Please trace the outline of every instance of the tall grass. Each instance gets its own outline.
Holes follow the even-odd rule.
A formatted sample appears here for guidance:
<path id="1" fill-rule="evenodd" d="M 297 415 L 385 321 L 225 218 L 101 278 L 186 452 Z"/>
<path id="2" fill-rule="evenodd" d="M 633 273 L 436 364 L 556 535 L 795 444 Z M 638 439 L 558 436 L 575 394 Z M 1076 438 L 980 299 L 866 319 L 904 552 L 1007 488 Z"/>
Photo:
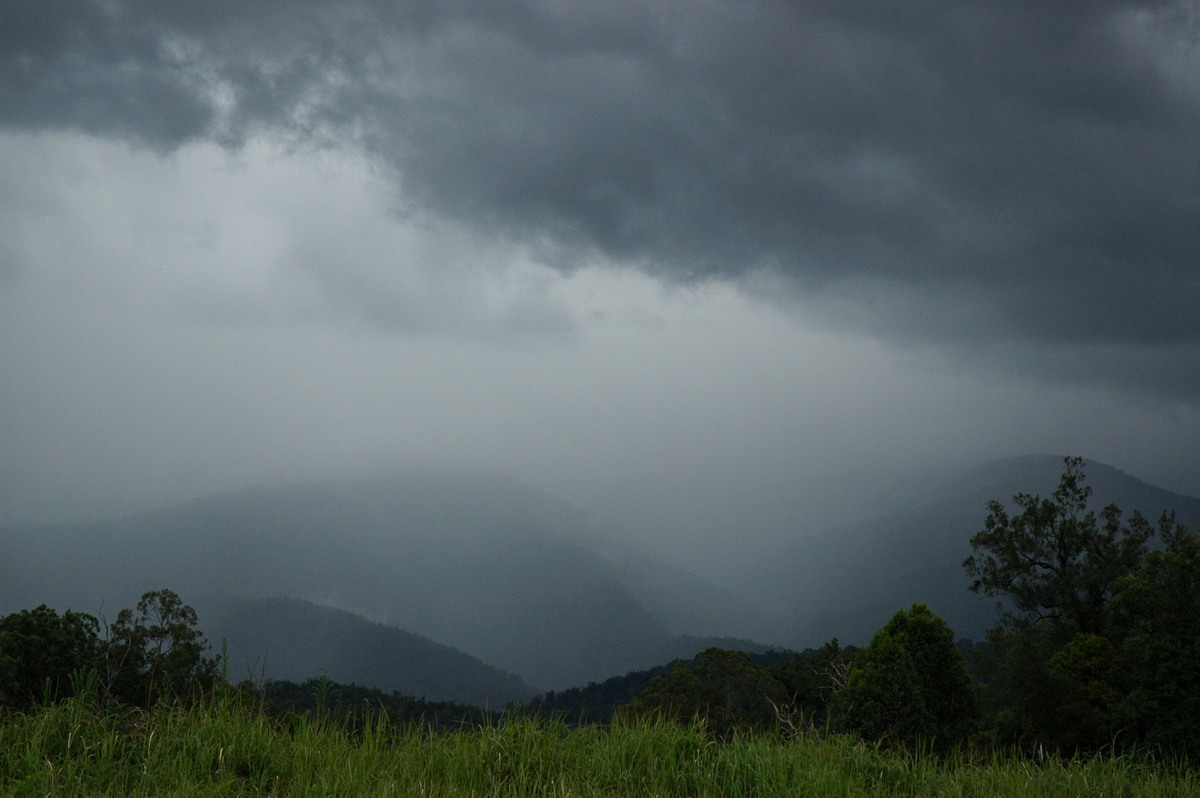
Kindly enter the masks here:
<path id="1" fill-rule="evenodd" d="M 195 706 L 106 712 L 78 699 L 0 720 L 0 795 L 101 795 L 558 796 L 1007 796 L 1200 796 L 1200 777 L 1196 773 L 1125 759 L 1100 757 L 1082 761 L 998 756 L 941 758 L 894 753 L 839 736 L 786 740 L 774 736 L 738 735 L 718 743 L 700 727 L 644 722 L 613 726 L 572 728 L 555 722 L 514 719 L 465 731 L 438 731 L 417 727 L 390 727 L 381 714 L 351 730 L 327 715 L 275 718 L 236 698 L 219 698 Z"/>

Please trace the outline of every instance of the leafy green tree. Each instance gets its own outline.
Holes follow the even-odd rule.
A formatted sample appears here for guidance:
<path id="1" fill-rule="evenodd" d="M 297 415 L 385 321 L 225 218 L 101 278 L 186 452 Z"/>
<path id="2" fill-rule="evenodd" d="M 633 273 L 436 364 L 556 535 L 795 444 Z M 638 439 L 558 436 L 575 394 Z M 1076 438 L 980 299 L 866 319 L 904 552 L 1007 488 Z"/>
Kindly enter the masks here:
<path id="1" fill-rule="evenodd" d="M 198 619 L 194 608 L 184 604 L 174 592 L 164 589 L 144 593 L 135 611 L 128 609 L 121 610 L 111 628 L 105 651 L 110 693 L 119 700 L 133 704 L 150 703 L 163 698 L 183 697 L 195 686 L 210 684 L 217 678 L 217 661 L 203 656 L 209 646 L 197 627 Z"/>
<path id="2" fill-rule="evenodd" d="M 1084 484 L 1081 458 L 1066 458 L 1059 486 L 1049 499 L 1020 493 L 1012 499 L 1022 511 L 1011 517 L 997 501 L 990 502 L 984 530 L 970 539 L 974 554 L 964 562 L 974 591 L 1009 600 L 1012 609 L 988 635 L 996 660 L 996 673 L 984 696 L 992 732 L 998 742 L 1045 746 L 1064 751 L 1093 751 L 1117 741 L 1134 742 L 1160 737 L 1186 737 L 1200 708 L 1200 700 L 1187 701 L 1200 687 L 1196 666 L 1196 635 L 1200 625 L 1183 619 L 1200 617 L 1194 541 L 1171 515 L 1163 515 L 1156 529 L 1167 549 L 1153 552 L 1148 545 L 1156 530 L 1137 510 L 1124 522 L 1120 508 L 1109 504 L 1098 514 L 1087 509 L 1092 490 Z"/>
<path id="3" fill-rule="evenodd" d="M 836 638 L 819 649 L 800 652 L 785 660 L 768 667 L 769 673 L 783 685 L 787 700 L 782 720 L 797 730 L 802 727 L 821 728 L 827 724 L 830 703 L 837 690 L 844 686 L 854 654 L 854 648 L 842 648 Z"/>
<path id="4" fill-rule="evenodd" d="M 55 701 L 70 696 L 80 687 L 89 674 L 95 672 L 100 662 L 100 645 L 97 619 L 89 615 L 68 610 L 61 615 L 44 604 L 35 609 L 19 611 L 0 619 L 0 704 L 20 708 L 42 701 Z"/>
<path id="5" fill-rule="evenodd" d="M 667 677 L 671 666 L 658 666 L 646 670 L 629 672 L 623 675 L 611 677 L 599 683 L 592 682 L 584 686 L 578 686 L 559 691 L 550 691 L 543 695 L 530 700 L 521 710 L 537 716 L 557 718 L 571 725 L 590 723 L 606 724 L 611 722 L 618 709 L 629 704 L 646 689 L 654 678 Z"/>
<path id="6" fill-rule="evenodd" d="M 1173 516 L 1162 523 L 1163 549 L 1148 553 L 1136 575 L 1124 581 L 1114 603 L 1118 612 L 1127 619 L 1130 629 L 1121 646 L 1130 687 L 1115 711 L 1118 723 L 1133 737 L 1154 747 L 1185 755 L 1200 762 L 1200 533 L 1175 525 Z"/>
<path id="7" fill-rule="evenodd" d="M 746 652 L 722 649 L 713 647 L 699 654 L 690 666 L 680 663 L 664 676 L 655 677 L 641 694 L 622 710 L 624 716 L 658 716 L 686 723 L 698 717 L 706 720 L 709 732 L 717 736 L 726 736 L 737 728 L 768 729 L 778 722 L 777 708 L 786 704 L 786 690 L 767 670 L 753 661 Z"/>
<path id="8" fill-rule="evenodd" d="M 698 716 L 707 716 L 709 708 L 718 704 L 720 697 L 715 688 L 704 683 L 692 668 L 681 662 L 672 667 L 666 675 L 653 677 L 647 687 L 632 701 L 620 710 L 621 716 L 658 716 L 682 722 L 686 722 Z"/>
<path id="9" fill-rule="evenodd" d="M 1086 507 L 1093 491 L 1085 483 L 1082 458 L 1068 456 L 1057 490 L 1048 498 L 1019 492 L 1012 500 L 1022 511 L 1011 516 L 999 501 L 989 501 L 985 528 L 969 541 L 974 553 L 963 564 L 972 579 L 971 591 L 1009 600 L 1019 615 L 1066 624 L 1068 637 L 1077 632 L 1102 635 L 1110 618 L 1106 607 L 1115 594 L 1120 580 L 1134 573 L 1145 553 L 1153 526 L 1136 510 L 1127 523 L 1122 523 L 1122 510 L 1110 504 L 1097 515 Z"/>
<path id="10" fill-rule="evenodd" d="M 924 604 L 915 604 L 907 611 L 899 611 L 873 637 L 868 646 L 857 654 L 850 669 L 845 687 L 836 694 L 832 712 L 838 724 L 868 739 L 908 745 L 929 744 L 939 749 L 944 749 L 972 730 L 976 716 L 975 695 L 964 659 L 947 624 Z"/>
<path id="11" fill-rule="evenodd" d="M 1030 747 L 1059 734 L 1058 721 L 1061 717 L 1058 706 L 1061 690 L 1049 669 L 1049 660 L 1061 644 L 1046 627 L 1020 619 L 1012 620 L 989 631 L 985 666 L 986 678 L 980 692 L 980 704 L 986 738 L 1000 746 L 1019 745 Z"/>
<path id="12" fill-rule="evenodd" d="M 1081 632 L 1051 656 L 1048 663 L 1050 672 L 1059 682 L 1060 692 L 1057 704 L 1061 719 L 1069 731 L 1059 743 L 1061 747 L 1077 750 L 1097 750 L 1108 742 L 1115 731 L 1112 712 L 1127 690 L 1127 669 L 1118 649 L 1107 637 Z"/>
<path id="13" fill-rule="evenodd" d="M 1095 751 L 1111 743 L 1121 731 L 1112 714 L 1128 687 L 1127 666 L 1120 648 L 1107 637 L 1083 632 L 1064 639 L 1063 631 L 1050 624 L 1017 619 L 990 631 L 989 647 L 996 660 L 996 671 L 980 693 L 987 737 L 995 744 L 1033 749 L 1038 747 L 1064 752 Z"/>

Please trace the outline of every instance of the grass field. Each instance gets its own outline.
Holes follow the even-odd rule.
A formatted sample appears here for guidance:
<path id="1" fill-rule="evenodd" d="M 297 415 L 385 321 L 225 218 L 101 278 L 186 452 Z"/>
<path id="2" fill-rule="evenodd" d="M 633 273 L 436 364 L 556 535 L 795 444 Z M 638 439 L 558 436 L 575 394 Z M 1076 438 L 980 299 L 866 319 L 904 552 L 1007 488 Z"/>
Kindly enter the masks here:
<path id="1" fill-rule="evenodd" d="M 355 732 L 323 717 L 274 718 L 229 698 L 192 707 L 104 713 L 77 699 L 24 714 L 11 713 L 0 722 L 0 795 L 93 796 L 97 795 L 564 796 L 1200 796 L 1200 777 L 1195 772 L 1121 758 L 1098 757 L 1082 761 L 991 755 L 974 758 L 963 753 L 944 759 L 893 753 L 846 738 L 818 736 L 786 740 L 775 735 L 738 737 L 721 743 L 708 739 L 701 728 L 650 723 L 602 728 L 520 720 L 456 731 L 391 727 L 379 717 Z"/>

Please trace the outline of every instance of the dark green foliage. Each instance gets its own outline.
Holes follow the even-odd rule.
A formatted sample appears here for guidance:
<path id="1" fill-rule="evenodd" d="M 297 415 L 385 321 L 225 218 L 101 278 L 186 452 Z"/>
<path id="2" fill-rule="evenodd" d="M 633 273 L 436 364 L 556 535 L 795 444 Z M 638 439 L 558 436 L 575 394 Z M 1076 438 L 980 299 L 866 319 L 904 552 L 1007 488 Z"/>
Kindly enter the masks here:
<path id="1" fill-rule="evenodd" d="M 1028 748 L 1045 741 L 1048 729 L 1055 735 L 1060 734 L 1058 704 L 1061 691 L 1049 671 L 1048 662 L 1058 645 L 1045 628 L 1017 622 L 993 629 L 989 634 L 985 663 L 982 669 L 987 677 L 981 696 L 981 708 L 989 741 L 1002 745 L 1018 744 Z"/>
<path id="2" fill-rule="evenodd" d="M 572 725 L 591 723 L 596 724 L 606 724 L 610 722 L 620 707 L 631 702 L 648 687 L 653 679 L 665 677 L 678 661 L 663 666 L 631 672 L 599 682 L 591 682 L 586 685 L 559 691 L 551 691 L 522 705 L 520 711 L 531 715 L 559 720 Z"/>
<path id="3" fill-rule="evenodd" d="M 216 660 L 204 657 L 208 645 L 197 626 L 198 619 L 195 610 L 181 601 L 173 591 L 163 589 L 144 593 L 135 610 L 121 609 L 111 628 L 106 647 L 106 686 L 115 699 L 129 704 L 148 704 L 164 698 L 186 697 L 193 688 L 214 684 L 218 671 Z"/>
<path id="4" fill-rule="evenodd" d="M 1064 641 L 1061 634 L 1047 624 L 1013 623 L 994 631 L 990 638 L 998 666 L 996 677 L 983 690 L 983 699 L 989 723 L 988 738 L 997 744 L 1071 752 L 1096 751 L 1110 743 L 1118 730 L 1112 720 L 1111 711 L 1124 693 L 1127 669 L 1118 650 L 1108 638 L 1083 632 Z"/>
<path id="5" fill-rule="evenodd" d="M 74 694 L 89 673 L 94 673 L 100 662 L 100 644 L 97 619 L 92 616 L 68 610 L 61 615 L 44 604 L 32 610 L 23 610 L 0 619 L 0 705 L 20 708 L 39 702 L 53 702 Z"/>
<path id="6" fill-rule="evenodd" d="M 788 698 L 785 687 L 765 668 L 755 663 L 746 652 L 711 648 L 698 655 L 691 665 L 679 663 L 664 676 L 655 677 L 641 694 L 624 709 L 622 714 L 632 717 L 661 717 L 685 723 L 697 718 L 704 719 L 711 734 L 726 736 L 736 728 L 768 729 L 779 722 L 781 708 L 786 707 Z"/>
<path id="7" fill-rule="evenodd" d="M 24 610 L 0 619 L 0 705 L 23 707 L 39 701 L 54 701 L 89 690 L 100 700 L 143 705 L 164 698 L 185 696 L 195 687 L 213 685 L 217 675 L 217 662 L 202 655 L 208 645 L 197 628 L 196 612 L 169 589 L 144 593 L 135 614 L 129 608 L 120 611 L 105 640 L 100 638 L 97 618 L 69 610 L 61 615 L 44 605 L 32 610 Z"/>
<path id="8" fill-rule="evenodd" d="M 827 724 L 830 703 L 836 691 L 844 686 L 857 648 L 841 648 L 836 637 L 820 649 L 806 651 L 794 654 L 783 660 L 769 665 L 768 669 L 772 676 L 783 685 L 787 697 L 785 722 L 795 728 L 824 728 Z"/>
<path id="9" fill-rule="evenodd" d="M 1021 493 L 1013 498 L 1024 512 L 1011 518 L 998 502 L 991 502 L 984 530 L 970 540 L 976 553 L 963 564 L 975 580 L 971 589 L 1010 600 L 1014 610 L 988 635 L 994 655 L 992 677 L 983 695 L 992 737 L 1000 743 L 1042 747 L 1067 752 L 1092 752 L 1111 745 L 1148 745 L 1174 753 L 1200 757 L 1200 592 L 1200 542 L 1170 515 L 1162 515 L 1157 531 L 1165 548 L 1151 551 L 1148 545 L 1156 529 L 1136 510 L 1124 524 L 1120 508 L 1109 504 L 1099 515 L 1085 509 L 1092 490 L 1085 486 L 1080 458 L 1067 458 L 1058 489 L 1049 500 Z"/>
<path id="10" fill-rule="evenodd" d="M 559 720 L 571 725 L 609 723 L 621 707 L 632 702 L 647 689 L 655 678 L 665 678 L 675 666 L 682 665 L 687 669 L 697 669 L 700 655 L 686 660 L 676 660 L 651 668 L 633 671 L 598 682 L 558 691 L 550 691 L 530 701 L 510 707 L 522 713 Z M 779 669 L 796 659 L 809 657 L 816 652 L 807 651 L 802 654 L 760 646 L 749 641 L 737 640 L 739 651 L 745 651 L 752 662 L 765 668 L 785 685 L 785 693 L 791 697 L 794 691 Z M 790 704 L 795 707 L 797 702 L 791 699 Z M 685 638 L 689 640 L 699 640 L 703 638 Z"/>
<path id="11" fill-rule="evenodd" d="M 1148 553 L 1135 577 L 1125 581 L 1115 601 L 1116 610 L 1129 621 L 1130 630 L 1121 647 L 1128 672 L 1129 690 L 1116 710 L 1117 722 L 1151 746 L 1187 756 L 1200 762 L 1200 534 L 1169 524 L 1165 518 L 1163 533 L 1165 549 Z"/>
<path id="12" fill-rule="evenodd" d="M 850 669 L 845 687 L 837 693 L 832 710 L 836 723 L 869 739 L 908 745 L 929 744 L 936 748 L 946 748 L 971 731 L 976 715 L 975 697 L 964 658 L 955 644 L 953 634 L 945 622 L 922 604 L 915 604 L 910 610 L 898 612 L 856 657 Z"/>
<path id="13" fill-rule="evenodd" d="M 351 684 L 342 684 L 320 676 L 301 683 L 270 679 L 259 688 L 259 694 L 268 706 L 283 712 L 313 713 L 335 720 L 349 728 L 358 730 L 375 721 L 382 711 L 394 727 L 415 726 L 450 729 L 470 728 L 497 723 L 503 716 L 501 712 L 451 702 L 429 701 L 402 694 Z"/>
<path id="14" fill-rule="evenodd" d="M 693 669 L 682 663 L 678 663 L 664 676 L 654 677 L 646 689 L 624 708 L 623 713 L 630 716 L 657 715 L 683 722 L 699 717 L 707 718 L 711 710 L 720 703 L 721 696 L 715 686 L 705 683 Z"/>
<path id="15" fill-rule="evenodd" d="M 1046 623 L 1013 622 L 993 630 L 989 638 L 995 672 L 982 691 L 984 714 L 988 721 L 987 738 L 997 744 L 1071 752 L 1096 751 L 1110 743 L 1119 731 L 1110 714 L 1126 689 L 1127 669 L 1119 650 L 1108 637 L 1083 633 L 1064 639 L 1061 631 Z"/>
<path id="16" fill-rule="evenodd" d="M 1119 580 L 1133 573 L 1144 554 L 1153 529 L 1142 515 L 1135 511 L 1127 524 L 1122 524 L 1120 508 L 1109 504 L 1101 513 L 1102 525 L 1094 512 L 1086 509 L 1092 490 L 1085 485 L 1081 458 L 1067 458 L 1058 488 L 1049 499 L 1020 492 L 1012 500 L 1023 512 L 1010 516 L 1000 501 L 989 501 L 985 529 L 970 539 L 974 553 L 963 565 L 973 579 L 972 591 L 1009 600 L 1016 611 L 1025 616 L 1069 624 L 1073 631 L 1096 634 L 1105 632 L 1107 604 L 1115 593 Z"/>

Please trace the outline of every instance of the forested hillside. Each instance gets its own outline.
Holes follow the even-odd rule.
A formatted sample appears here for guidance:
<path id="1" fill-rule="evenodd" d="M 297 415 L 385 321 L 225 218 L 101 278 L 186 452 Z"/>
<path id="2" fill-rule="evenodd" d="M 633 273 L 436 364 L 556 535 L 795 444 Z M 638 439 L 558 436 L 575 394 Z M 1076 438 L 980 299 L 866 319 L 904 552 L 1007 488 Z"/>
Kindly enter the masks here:
<path id="1" fill-rule="evenodd" d="M 568 686 L 679 656 L 674 636 L 638 602 L 611 563 L 585 545 L 589 531 L 577 512 L 550 497 L 499 477 L 423 475 L 370 483 L 251 491 L 214 497 L 182 507 L 111 522 L 57 527 L 6 529 L 0 609 L 9 610 L 45 602 L 97 612 L 132 601 L 149 585 L 169 585 L 187 596 L 256 598 L 291 597 L 345 609 L 434 639 L 517 675 L 538 687 Z"/>
<path id="2" fill-rule="evenodd" d="M 382 624 L 373 623 L 351 613 L 296 599 L 224 599 L 200 604 L 200 620 L 205 631 L 228 659 L 230 679 L 251 681 L 282 680 L 302 682 L 320 674 L 339 683 L 363 685 L 435 701 L 445 701 L 498 708 L 512 701 L 530 698 L 536 691 L 519 679 L 462 652 L 413 633 Z"/>

